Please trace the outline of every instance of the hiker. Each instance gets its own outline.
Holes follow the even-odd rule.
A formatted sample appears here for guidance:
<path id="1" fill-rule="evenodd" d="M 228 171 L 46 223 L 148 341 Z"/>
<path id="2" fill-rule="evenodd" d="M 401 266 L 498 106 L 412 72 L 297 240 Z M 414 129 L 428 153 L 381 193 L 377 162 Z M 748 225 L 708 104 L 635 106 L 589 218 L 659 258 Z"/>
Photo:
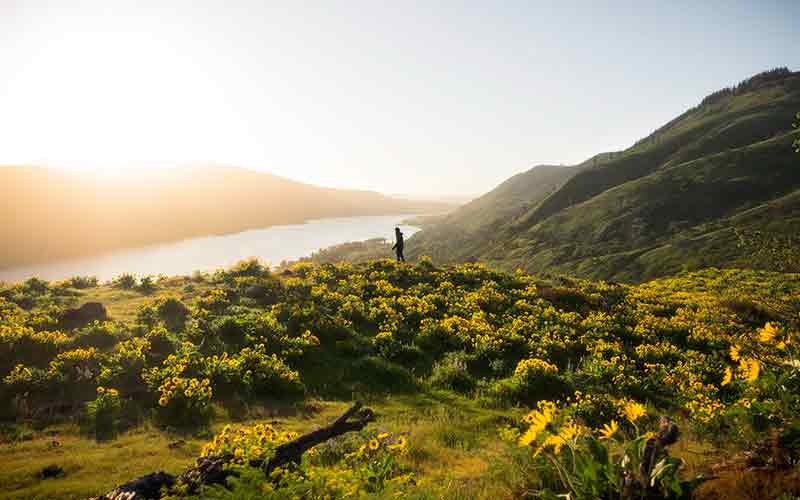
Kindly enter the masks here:
<path id="1" fill-rule="evenodd" d="M 398 262 L 405 262 L 404 255 L 403 256 L 404 242 L 403 233 L 401 232 L 399 227 L 395 227 L 395 234 L 396 242 L 393 246 L 392 249 L 396 250 L 396 257 Z"/>

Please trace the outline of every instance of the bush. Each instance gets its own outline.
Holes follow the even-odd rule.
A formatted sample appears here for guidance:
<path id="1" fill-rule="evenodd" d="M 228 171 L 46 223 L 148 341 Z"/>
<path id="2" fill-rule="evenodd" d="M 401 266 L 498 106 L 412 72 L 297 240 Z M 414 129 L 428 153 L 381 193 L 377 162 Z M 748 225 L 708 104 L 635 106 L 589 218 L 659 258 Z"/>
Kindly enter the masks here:
<path id="1" fill-rule="evenodd" d="M 462 352 L 453 352 L 446 354 L 441 361 L 435 363 L 432 372 L 428 382 L 434 387 L 453 390 L 457 392 L 466 393 L 473 391 L 476 385 L 474 378 L 470 375 L 467 364 L 467 356 Z"/>
<path id="2" fill-rule="evenodd" d="M 88 429 L 94 436 L 97 441 L 112 439 L 117 435 L 118 427 L 118 423 L 121 411 L 121 405 L 119 393 L 116 389 L 99 386 L 97 389 L 97 396 L 95 400 L 87 403 L 86 408 Z"/>
<path id="3" fill-rule="evenodd" d="M 93 288 L 98 286 L 98 281 L 97 277 L 93 276 L 75 276 L 66 281 L 70 287 L 78 289 L 82 289 Z"/>
<path id="4" fill-rule="evenodd" d="M 145 337 L 136 337 L 119 343 L 112 352 L 108 353 L 102 360 L 100 372 L 97 379 L 98 383 L 106 387 L 111 386 L 121 389 L 125 394 L 132 395 L 141 394 L 143 390 L 141 374 L 146 367 L 147 360 L 150 353 L 150 343 Z"/>
<path id="5" fill-rule="evenodd" d="M 579 289 L 575 288 L 559 287 L 548 288 L 543 286 L 537 290 L 538 295 L 542 298 L 562 309 L 569 311 L 580 311 L 594 304 L 593 300 L 585 293 Z"/>
<path id="6" fill-rule="evenodd" d="M 572 392 L 571 385 L 558 375 L 555 366 L 537 359 L 522 360 L 518 365 L 513 376 L 495 381 L 482 389 L 482 405 L 490 407 L 505 407 L 515 405 L 531 405 L 540 400 L 557 400 L 562 399 L 568 394 Z"/>
<path id="7" fill-rule="evenodd" d="M 197 306 L 202 309 L 214 313 L 222 313 L 230 304 L 230 302 L 226 291 L 220 288 L 215 288 L 208 291 L 198 299 Z"/>
<path id="8" fill-rule="evenodd" d="M 135 276 L 131 274 L 126 273 L 117 277 L 112 280 L 112 286 L 123 289 L 130 290 L 134 289 L 137 284 L 137 280 Z"/>
<path id="9" fill-rule="evenodd" d="M 159 363 L 175 352 L 175 344 L 170 338 L 169 333 L 164 327 L 158 327 L 149 331 L 145 337 L 148 342 L 150 347 L 149 352 L 149 361 L 151 365 Z"/>
<path id="10" fill-rule="evenodd" d="M 152 294 L 158 288 L 154 279 L 152 276 L 146 276 L 141 279 L 139 284 L 136 288 L 140 293 L 147 294 Z"/>
<path id="11" fill-rule="evenodd" d="M 454 335 L 442 322 L 431 319 L 425 319 L 422 322 L 419 334 L 414 341 L 422 350 L 428 353 L 435 358 L 447 352 L 454 351 L 463 350 L 464 346 L 463 342 L 458 336 Z"/>
<path id="12" fill-rule="evenodd" d="M 270 276 L 262 277 L 244 276 L 246 277 L 239 277 L 234 279 L 235 286 L 240 296 L 250 299 L 256 304 L 263 306 L 270 305 L 277 303 L 281 298 L 283 290 L 281 281 Z"/>
<path id="13" fill-rule="evenodd" d="M 251 258 L 239 262 L 227 270 L 222 270 L 217 273 L 216 279 L 228 283 L 233 283 L 236 278 L 249 277 L 254 277 L 258 278 L 263 277 L 268 277 L 270 274 L 269 268 L 265 266 L 256 258 Z"/>
<path id="14" fill-rule="evenodd" d="M 369 356 L 358 360 L 351 367 L 351 377 L 358 382 L 358 385 L 364 387 L 368 390 L 383 392 L 384 391 L 405 393 L 414 391 L 417 387 L 417 383 L 410 371 L 402 366 L 391 362 L 376 356 Z"/>
<path id="15" fill-rule="evenodd" d="M 189 309 L 185 304 L 175 297 L 160 299 L 157 303 L 157 312 L 159 317 L 167 326 L 170 330 L 177 331 L 184 329 L 186 321 L 191 314 Z"/>
<path id="16" fill-rule="evenodd" d="M 246 318 L 241 316 L 232 316 L 226 315 L 214 319 L 210 325 L 210 332 L 221 340 L 227 345 L 236 347 L 244 345 L 246 341 L 248 329 L 250 325 Z"/>
<path id="17" fill-rule="evenodd" d="M 23 292 L 26 294 L 38 296 L 43 295 L 49 292 L 50 287 L 48 282 L 35 277 L 33 277 L 23 282 Z"/>
<path id="18" fill-rule="evenodd" d="M 208 378 L 202 379 L 179 376 L 166 377 L 159 385 L 158 390 L 159 397 L 156 415 L 162 423 L 178 428 L 193 428 L 206 424 L 211 415 L 211 409 L 210 405 L 213 392 Z"/>
<path id="19" fill-rule="evenodd" d="M 100 349 L 107 349 L 115 345 L 119 340 L 116 330 L 112 322 L 101 322 L 95 321 L 88 326 L 78 330 L 72 340 L 72 347 L 94 347 Z"/>
<path id="20" fill-rule="evenodd" d="M 63 347 L 69 343 L 69 339 L 64 333 L 47 331 L 39 332 L 27 326 L 12 323 L 0 325 L 0 376 L 7 374 L 18 364 L 41 367 L 45 366 Z"/>
<path id="21" fill-rule="evenodd" d="M 243 385 L 254 395 L 280 397 L 294 396 L 303 394 L 305 389 L 298 372 L 293 370 L 274 354 L 268 355 L 264 344 L 260 344 L 255 347 L 242 349 L 236 358 L 238 363 Z"/>

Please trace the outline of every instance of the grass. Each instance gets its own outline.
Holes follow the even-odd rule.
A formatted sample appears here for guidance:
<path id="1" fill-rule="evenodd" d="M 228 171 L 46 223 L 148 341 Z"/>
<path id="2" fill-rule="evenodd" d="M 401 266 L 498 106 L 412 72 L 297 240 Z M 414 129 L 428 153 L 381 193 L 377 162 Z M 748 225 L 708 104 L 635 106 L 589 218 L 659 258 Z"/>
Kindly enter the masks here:
<path id="1" fill-rule="evenodd" d="M 0 443 L 0 499 L 40 499 L 55 500 L 82 499 L 108 491 L 115 486 L 148 473 L 162 470 L 175 474 L 193 464 L 203 444 L 230 420 L 222 415 L 208 431 L 194 435 L 177 435 L 146 424 L 123 434 L 114 441 L 98 442 L 83 437 L 76 426 L 55 426 L 30 432 L 25 440 Z M 480 408 L 472 400 L 444 391 L 433 391 L 413 396 L 388 397 L 368 401 L 368 405 L 375 410 L 378 420 L 367 428 L 370 433 L 387 432 L 406 434 L 409 441 L 409 452 L 403 460 L 433 491 L 445 488 L 459 497 L 455 490 L 471 493 L 464 498 L 474 498 L 475 488 L 484 489 L 488 487 L 482 480 L 489 470 L 493 461 L 503 454 L 504 445 L 497 440 L 497 426 L 509 420 L 508 412 Z M 311 401 L 297 407 L 258 407 L 250 409 L 250 415 L 232 425 L 249 425 L 260 422 L 274 422 L 281 429 L 305 432 L 329 423 L 350 405 L 346 401 Z M 51 464 L 64 468 L 64 476 L 53 479 L 40 479 L 41 470 Z"/>
<path id="2" fill-rule="evenodd" d="M 138 291 L 118 288 L 108 285 L 99 286 L 78 291 L 79 295 L 76 298 L 76 303 L 97 302 L 104 304 L 110 317 L 115 320 L 128 321 L 133 321 L 139 308 L 159 297 L 177 297 L 188 304 L 192 304 L 203 292 L 213 287 L 206 282 L 193 280 L 187 277 L 175 277 L 157 281 L 157 290 L 150 294 L 144 294 Z"/>
<path id="3" fill-rule="evenodd" d="M 196 438 L 177 438 L 152 428 L 144 427 L 130 432 L 113 441 L 100 443 L 81 437 L 76 429 L 51 429 L 40 432 L 32 440 L 19 443 L 8 443 L 0 446 L 0 499 L 81 499 L 108 491 L 114 486 L 148 473 L 161 470 L 176 474 L 193 462 L 204 440 Z M 43 480 L 40 476 L 41 469 L 51 465 L 62 467 L 65 474 L 60 478 Z M 170 447 L 170 443 L 180 441 L 184 441 L 182 445 Z"/>

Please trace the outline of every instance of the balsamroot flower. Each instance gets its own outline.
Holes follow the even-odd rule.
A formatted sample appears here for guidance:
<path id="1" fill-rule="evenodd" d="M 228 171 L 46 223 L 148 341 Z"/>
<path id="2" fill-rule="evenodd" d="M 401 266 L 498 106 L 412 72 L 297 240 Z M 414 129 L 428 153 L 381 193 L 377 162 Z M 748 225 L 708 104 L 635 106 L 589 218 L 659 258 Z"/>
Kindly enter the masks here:
<path id="1" fill-rule="evenodd" d="M 635 423 L 639 418 L 646 415 L 646 408 L 641 404 L 634 401 L 626 402 L 623 408 L 623 414 L 631 423 Z"/>
<path id="2" fill-rule="evenodd" d="M 721 385 L 723 386 L 727 385 L 731 383 L 733 377 L 733 373 L 730 367 L 726 367 L 724 376 Z"/>
<path id="3" fill-rule="evenodd" d="M 760 372 L 760 362 L 756 359 L 749 358 L 745 358 L 740 361 L 740 369 L 744 372 L 746 380 L 751 383 L 758 379 Z"/>
<path id="4" fill-rule="evenodd" d="M 759 340 L 764 343 L 771 342 L 776 336 L 778 332 L 776 328 L 768 321 L 763 328 L 759 332 Z"/>
<path id="5" fill-rule="evenodd" d="M 536 410 L 532 411 L 523 418 L 524 422 L 530 425 L 527 431 L 519 438 L 519 446 L 527 446 L 536 440 L 539 433 L 543 431 L 552 420 L 556 413 L 556 403 L 549 401 L 540 401 Z"/>
<path id="6" fill-rule="evenodd" d="M 606 440 L 610 439 L 618 432 L 619 428 L 618 424 L 616 420 L 611 420 L 609 424 L 604 424 L 602 429 L 599 430 L 601 440 Z"/>

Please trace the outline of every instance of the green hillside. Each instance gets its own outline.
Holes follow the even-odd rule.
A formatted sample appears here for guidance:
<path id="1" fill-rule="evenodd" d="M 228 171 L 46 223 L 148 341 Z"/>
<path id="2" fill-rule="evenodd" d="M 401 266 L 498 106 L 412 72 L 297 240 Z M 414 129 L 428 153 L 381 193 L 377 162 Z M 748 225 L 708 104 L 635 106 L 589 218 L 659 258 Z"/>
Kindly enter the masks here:
<path id="1" fill-rule="evenodd" d="M 796 231 L 799 223 L 795 192 L 800 186 L 800 167 L 791 147 L 798 134 L 792 127 L 793 116 L 800 107 L 800 74 L 781 69 L 758 74 L 734 87 L 717 92 L 623 152 L 600 155 L 575 167 L 538 167 L 514 177 L 486 195 L 452 214 L 444 224 L 424 229 L 409 242 L 409 255 L 426 254 L 443 261 L 476 258 L 507 268 L 521 267 L 533 271 L 567 272 L 594 278 L 637 280 L 670 274 L 682 269 L 703 266 L 756 265 L 736 243 L 734 228 L 759 229 L 768 224 L 770 230 L 786 235 Z M 769 213 L 769 219 L 754 216 Z"/>

